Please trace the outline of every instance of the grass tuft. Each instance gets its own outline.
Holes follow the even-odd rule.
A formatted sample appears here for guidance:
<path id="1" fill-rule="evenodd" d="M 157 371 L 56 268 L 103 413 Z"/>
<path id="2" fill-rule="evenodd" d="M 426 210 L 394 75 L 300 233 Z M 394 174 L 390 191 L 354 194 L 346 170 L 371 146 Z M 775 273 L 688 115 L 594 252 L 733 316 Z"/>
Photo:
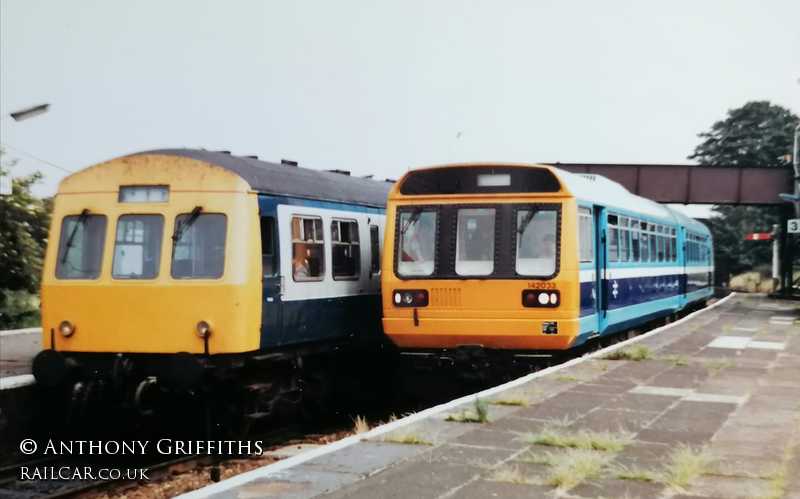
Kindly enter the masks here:
<path id="1" fill-rule="evenodd" d="M 504 482 L 518 484 L 535 484 L 536 481 L 527 477 L 520 471 L 518 467 L 513 467 L 505 466 L 494 471 L 488 480 L 499 482 Z"/>
<path id="2" fill-rule="evenodd" d="M 623 360 L 640 361 L 650 359 L 652 358 L 652 351 L 647 347 L 643 345 L 637 345 L 630 348 L 620 349 L 611 352 L 603 357 L 605 360 Z"/>
<path id="3" fill-rule="evenodd" d="M 527 443 L 555 447 L 570 448 L 608 452 L 619 452 L 633 440 L 633 435 L 626 432 L 613 433 L 608 431 L 602 432 L 596 432 L 584 430 L 574 433 L 570 433 L 551 428 L 546 428 L 539 432 L 526 434 L 522 438 Z"/>
<path id="4" fill-rule="evenodd" d="M 487 402 L 476 397 L 473 408 L 472 410 L 464 410 L 458 413 L 451 414 L 444 420 L 451 422 L 474 423 L 489 423 L 489 408 Z"/>
<path id="5" fill-rule="evenodd" d="M 413 433 L 398 433 L 398 434 L 389 436 L 384 438 L 383 441 L 389 443 L 393 443 L 411 445 L 425 445 L 429 446 L 433 445 L 433 443 Z"/>
<path id="6" fill-rule="evenodd" d="M 629 467 L 622 465 L 617 465 L 612 468 L 612 472 L 615 477 L 619 479 L 626 480 L 648 482 L 657 482 L 661 481 L 661 475 L 658 473 L 650 470 L 639 468 Z"/>
<path id="7" fill-rule="evenodd" d="M 353 431 L 355 434 L 359 434 L 364 433 L 370 430 L 369 424 L 365 418 L 359 415 L 353 419 L 354 424 Z"/>
<path id="8" fill-rule="evenodd" d="M 670 362 L 673 366 L 680 367 L 684 367 L 690 365 L 687 357 L 683 355 L 669 355 L 661 358 L 661 359 Z"/>
<path id="9" fill-rule="evenodd" d="M 521 398 L 511 398 L 507 399 L 495 399 L 489 402 L 489 403 L 493 405 L 510 406 L 528 406 L 529 402 L 527 399 Z"/>
<path id="10" fill-rule="evenodd" d="M 701 475 L 711 471 L 711 465 L 713 460 L 710 451 L 706 448 L 696 449 L 685 445 L 681 445 L 670 453 L 669 458 L 669 462 L 665 467 L 663 475 L 663 482 L 671 487 L 679 490 L 683 490 L 696 478 Z"/>
<path id="11" fill-rule="evenodd" d="M 554 377 L 555 380 L 563 382 L 578 382 L 583 381 L 578 377 L 573 375 L 563 374 L 559 374 Z"/>
<path id="12" fill-rule="evenodd" d="M 569 449 L 562 452 L 551 454 L 548 459 L 551 469 L 545 480 L 546 484 L 565 490 L 570 489 L 588 479 L 598 477 L 602 469 L 610 460 L 613 456 L 585 449 Z"/>
<path id="13" fill-rule="evenodd" d="M 728 368 L 733 367 L 734 363 L 730 360 L 713 360 L 705 362 L 705 366 L 711 375 L 715 375 L 721 371 Z"/>

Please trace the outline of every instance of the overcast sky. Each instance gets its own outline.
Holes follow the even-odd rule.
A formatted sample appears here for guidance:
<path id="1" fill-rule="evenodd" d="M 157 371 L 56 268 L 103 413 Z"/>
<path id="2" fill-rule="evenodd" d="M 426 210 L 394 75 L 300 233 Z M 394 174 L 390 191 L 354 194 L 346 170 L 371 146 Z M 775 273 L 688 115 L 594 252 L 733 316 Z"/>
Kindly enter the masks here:
<path id="1" fill-rule="evenodd" d="M 32 155 L 72 171 L 127 153 L 162 147 L 204 147 L 275 160 L 291 158 L 308 167 L 397 178 L 410 167 L 456 161 L 500 160 L 523 161 L 681 163 L 698 142 L 697 134 L 748 100 L 765 99 L 800 112 L 800 1 L 542 1 L 246 1 L 72 1 L 1 0 L 0 102 L 2 142 L 21 162 L 15 175 L 38 169 L 47 175 L 37 194 L 52 194 L 65 173 L 26 155 Z M 49 113 L 23 122 L 13 122 L 6 113 L 44 101 L 53 104 Z"/>

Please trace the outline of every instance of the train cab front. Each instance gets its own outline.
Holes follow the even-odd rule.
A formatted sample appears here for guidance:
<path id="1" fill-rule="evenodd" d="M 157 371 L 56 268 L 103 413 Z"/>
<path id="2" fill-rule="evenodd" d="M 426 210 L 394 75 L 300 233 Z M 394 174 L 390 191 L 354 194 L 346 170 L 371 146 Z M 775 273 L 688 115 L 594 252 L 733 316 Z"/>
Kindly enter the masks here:
<path id="1" fill-rule="evenodd" d="M 558 179 L 548 168 L 504 165 L 458 165 L 411 172 L 396 185 L 390 196 L 382 280 L 384 332 L 406 356 L 435 357 L 442 362 L 452 362 L 491 353 L 534 357 L 569 348 L 579 335 L 580 286 L 575 237 L 563 229 L 574 225 L 576 214 L 575 200 L 561 189 Z"/>
<path id="2" fill-rule="evenodd" d="M 225 170 L 189 158 L 158 154 L 143 154 L 113 160 L 73 174 L 62 182 L 55 200 L 42 283 L 42 352 L 34 359 L 33 372 L 40 386 L 69 392 L 76 401 L 112 395 L 135 405 L 157 391 L 184 392 L 198 389 L 212 377 L 237 364 L 240 354 L 258 349 L 260 263 L 257 246 L 244 235 L 258 233 L 257 203 L 245 182 Z"/>

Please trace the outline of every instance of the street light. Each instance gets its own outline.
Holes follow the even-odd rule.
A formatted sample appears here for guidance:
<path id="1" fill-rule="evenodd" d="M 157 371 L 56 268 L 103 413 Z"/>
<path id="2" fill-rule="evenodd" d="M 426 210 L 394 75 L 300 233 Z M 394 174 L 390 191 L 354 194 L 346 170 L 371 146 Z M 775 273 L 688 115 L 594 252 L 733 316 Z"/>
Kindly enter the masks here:
<path id="1" fill-rule="evenodd" d="M 9 113 L 9 115 L 13 120 L 18 122 L 27 119 L 35 117 L 45 113 L 49 110 L 50 105 L 48 102 Z M 0 171 L 0 196 L 4 196 L 11 195 L 13 191 L 13 185 L 10 173 L 4 174 Z"/>
<path id="2" fill-rule="evenodd" d="M 16 121 L 21 121 L 46 113 L 50 107 L 50 103 L 46 103 L 34 106 L 10 113 L 11 118 L 12 118 Z"/>

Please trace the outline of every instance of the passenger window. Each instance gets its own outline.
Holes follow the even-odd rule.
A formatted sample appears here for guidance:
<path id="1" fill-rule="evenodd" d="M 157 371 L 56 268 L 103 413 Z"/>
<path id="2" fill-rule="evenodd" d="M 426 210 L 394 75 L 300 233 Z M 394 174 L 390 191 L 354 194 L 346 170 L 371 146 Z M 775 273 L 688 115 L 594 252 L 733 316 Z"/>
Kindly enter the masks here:
<path id="1" fill-rule="evenodd" d="M 357 221 L 332 220 L 331 225 L 332 253 L 332 260 L 333 278 L 336 280 L 357 279 L 360 274 L 360 245 Z"/>
<path id="2" fill-rule="evenodd" d="M 370 238 L 371 260 L 371 274 L 375 275 L 380 273 L 380 242 L 379 227 L 376 225 L 370 225 Z"/>
<path id="3" fill-rule="evenodd" d="M 673 227 L 673 229 L 671 229 L 671 250 L 672 260 L 673 262 L 677 261 L 677 252 L 676 235 L 676 231 Z"/>
<path id="4" fill-rule="evenodd" d="M 517 231 L 516 270 L 517 274 L 529 276 L 541 276 L 545 277 L 553 275 L 556 269 L 557 247 L 556 235 L 557 231 L 557 212 L 552 210 L 524 210 L 517 211 Z"/>
<path id="5" fill-rule="evenodd" d="M 618 221 L 618 217 L 615 215 L 608 215 L 608 227 L 607 231 L 608 235 L 608 240 L 607 238 L 609 261 L 614 262 L 619 261 L 619 232 L 617 227 Z"/>
<path id="6" fill-rule="evenodd" d="M 435 259 L 438 212 L 431 210 L 418 209 L 401 212 L 398 219 L 399 240 L 397 257 L 397 270 L 399 276 L 429 276 L 433 274 L 435 266 Z"/>
<path id="7" fill-rule="evenodd" d="M 457 226 L 456 256 L 455 270 L 457 274 L 466 276 L 479 275 L 490 275 L 494 269 L 495 217 L 495 209 L 479 208 L 475 209 L 458 209 Z"/>
<path id="8" fill-rule="evenodd" d="M 275 218 L 271 216 L 260 217 L 262 275 L 269 277 L 275 276 L 278 273 L 277 264 L 275 224 Z"/>
<path id="9" fill-rule="evenodd" d="M 95 279 L 99 277 L 101 268 L 106 226 L 106 217 L 102 215 L 89 215 L 87 210 L 80 215 L 74 215 L 63 217 L 56 267 L 56 279 Z"/>
<path id="10" fill-rule="evenodd" d="M 324 237 L 321 217 L 294 216 L 292 220 L 292 245 L 293 249 L 292 270 L 293 279 L 298 282 L 315 281 L 323 281 L 325 268 L 324 253 Z"/>
<path id="11" fill-rule="evenodd" d="M 117 224 L 114 253 L 112 267 L 112 277 L 116 279 L 152 279 L 158 276 L 163 232 L 163 215 L 123 215 L 118 218 Z"/>
<path id="12" fill-rule="evenodd" d="M 628 231 L 628 219 L 625 217 L 621 217 L 620 220 L 619 243 L 619 247 L 620 261 L 626 262 L 629 259 L 628 254 Z"/>
<path id="13" fill-rule="evenodd" d="M 667 234 L 668 235 L 665 235 L 664 247 L 665 251 L 665 261 L 670 263 L 671 259 L 671 238 L 668 234 L 668 229 L 666 230 Z"/>
<path id="14" fill-rule="evenodd" d="M 657 236 L 655 232 L 655 225 L 649 223 L 650 235 L 649 239 L 650 243 L 650 262 L 657 262 Z"/>
<path id="15" fill-rule="evenodd" d="M 641 239 L 640 243 L 641 261 L 644 262 L 649 262 L 649 235 L 647 231 L 646 232 L 647 224 L 642 222 L 641 226 L 642 230 L 640 239 Z"/>
<path id="16" fill-rule="evenodd" d="M 592 236 L 592 211 L 588 208 L 579 208 L 579 244 L 580 262 L 592 262 L 594 255 L 594 240 Z"/>
<path id="17" fill-rule="evenodd" d="M 639 221 L 631 221 L 631 239 L 632 261 L 638 262 L 640 259 L 640 242 Z"/>
<path id="18" fill-rule="evenodd" d="M 220 278 L 224 273 L 226 226 L 227 222 L 225 214 L 204 214 L 197 212 L 189 214 L 181 214 L 176 217 L 172 238 L 174 242 L 172 255 L 171 270 L 172 277 L 178 279 L 213 279 Z"/>

